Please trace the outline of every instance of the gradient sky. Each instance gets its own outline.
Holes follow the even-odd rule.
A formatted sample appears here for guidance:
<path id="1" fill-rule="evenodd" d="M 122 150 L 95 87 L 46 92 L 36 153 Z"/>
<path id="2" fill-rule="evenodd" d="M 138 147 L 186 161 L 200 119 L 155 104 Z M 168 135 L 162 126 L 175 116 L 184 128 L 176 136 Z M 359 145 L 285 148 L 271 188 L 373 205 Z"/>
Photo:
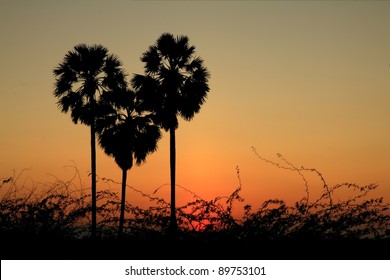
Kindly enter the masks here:
<path id="1" fill-rule="evenodd" d="M 119 57 L 130 78 L 133 73 L 143 73 L 143 64 L 138 58 L 164 31 L 177 35 L 187 35 L 210 72 L 210 91 L 206 102 L 191 122 L 180 121 L 176 134 L 177 150 L 177 183 L 206 199 L 230 195 L 239 184 L 236 171 L 239 166 L 244 200 L 256 208 L 267 198 L 277 198 L 292 202 L 305 196 L 305 186 L 297 173 L 279 169 L 259 159 L 250 148 L 254 146 L 260 155 L 270 160 L 278 161 L 277 152 L 296 166 L 312 167 L 318 169 L 330 185 L 346 182 L 361 184 L 378 183 L 379 187 L 375 193 L 390 201 L 390 1 L 124 1 L 36 1 L 2 0 L 0 4 L 0 34 L 1 38 L 0 65 L 0 179 L 7 178 L 25 168 L 30 168 L 22 178 L 28 184 L 52 181 L 54 176 L 67 181 L 73 176 L 73 169 L 65 167 L 76 164 L 85 188 L 90 187 L 90 159 L 89 128 L 80 124 L 74 126 L 69 115 L 61 113 L 53 96 L 54 78 L 52 71 L 62 60 L 65 54 L 78 43 L 101 44 Z M 165 132 L 156 152 L 149 157 L 144 165 L 132 168 L 128 173 L 128 184 L 147 193 L 151 193 L 162 185 L 157 194 L 168 199 L 169 191 L 169 135 Z M 97 174 L 120 182 L 121 172 L 115 162 L 98 148 L 97 163 Z M 317 176 L 307 174 L 313 200 L 321 190 L 321 182 Z M 179 188 L 177 192 L 179 206 L 191 199 L 191 195 Z M 142 204 L 137 194 L 128 191 L 128 201 Z M 98 182 L 98 191 L 108 186 Z M 119 191 L 119 186 L 112 184 L 109 188 Z"/>

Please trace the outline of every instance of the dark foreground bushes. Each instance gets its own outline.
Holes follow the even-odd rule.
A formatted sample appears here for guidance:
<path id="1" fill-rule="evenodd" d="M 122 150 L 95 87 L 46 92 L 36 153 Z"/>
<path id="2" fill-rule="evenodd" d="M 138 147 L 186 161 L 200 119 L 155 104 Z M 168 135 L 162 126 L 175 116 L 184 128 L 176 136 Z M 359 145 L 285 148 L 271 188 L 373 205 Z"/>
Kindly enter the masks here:
<path id="1" fill-rule="evenodd" d="M 324 183 L 324 192 L 313 202 L 308 202 L 308 194 L 293 205 L 287 205 L 283 200 L 273 199 L 265 201 L 257 210 L 245 204 L 242 217 L 235 217 L 232 212 L 234 203 L 244 201 L 240 195 L 241 189 L 239 170 L 237 170 L 239 182 L 237 189 L 228 197 L 217 197 L 211 200 L 204 200 L 193 193 L 193 200 L 177 209 L 179 231 L 174 239 L 167 233 L 169 218 L 169 203 L 158 197 L 145 194 L 129 186 L 128 188 L 151 200 L 148 208 L 127 204 L 126 208 L 125 235 L 119 240 L 117 236 L 120 201 L 116 193 L 108 190 L 98 192 L 98 240 L 90 240 L 90 206 L 91 199 L 89 191 L 77 187 L 73 179 L 65 182 L 57 179 L 50 183 L 38 184 L 28 187 L 19 183 L 20 174 L 0 180 L 1 191 L 0 208 L 0 231 L 2 243 L 7 245 L 8 250 L 2 249 L 2 258 L 101 258 L 105 259 L 118 258 L 132 259 L 145 258 L 205 258 L 232 259 L 253 258 L 257 259 L 302 258 L 306 259 L 319 258 L 380 258 L 379 250 L 388 250 L 390 242 L 390 218 L 388 205 L 381 197 L 373 198 L 371 194 L 379 185 L 371 184 L 363 186 L 347 183 L 328 187 L 319 172 L 318 175 Z M 333 201 L 333 194 L 347 190 L 353 190 L 356 195 L 343 201 Z M 110 179 L 99 178 L 100 184 L 117 184 Z M 304 171 L 318 172 L 314 169 L 308 170 L 289 167 L 302 175 Z M 123 250 L 128 253 L 118 255 Z"/>

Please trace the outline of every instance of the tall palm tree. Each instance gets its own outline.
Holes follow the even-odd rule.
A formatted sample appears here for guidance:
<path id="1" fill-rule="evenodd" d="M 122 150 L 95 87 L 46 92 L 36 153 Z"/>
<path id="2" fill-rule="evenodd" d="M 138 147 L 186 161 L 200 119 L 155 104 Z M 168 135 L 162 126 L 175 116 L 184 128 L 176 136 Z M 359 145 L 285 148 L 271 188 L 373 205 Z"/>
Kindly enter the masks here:
<path id="1" fill-rule="evenodd" d="M 206 67 L 203 66 L 203 61 L 200 57 L 195 55 L 195 47 L 189 45 L 189 40 L 187 36 L 179 36 L 175 37 L 169 33 L 163 33 L 147 51 L 142 54 L 141 61 L 145 63 L 144 68 L 145 75 L 134 75 L 131 81 L 133 87 L 138 90 L 141 102 L 140 106 L 155 113 L 159 124 L 164 130 L 170 133 L 170 167 L 171 189 L 171 207 L 170 224 L 169 229 L 171 234 L 175 235 L 177 231 L 175 186 L 176 166 L 175 131 L 178 127 L 178 115 L 189 122 L 200 109 L 207 97 L 209 91 L 208 80 L 210 75 Z"/>
<path id="2" fill-rule="evenodd" d="M 135 96 L 134 92 L 130 90 L 123 91 L 116 91 L 112 93 L 106 93 L 102 95 L 102 101 L 112 105 L 113 110 L 97 120 L 98 142 L 106 154 L 113 157 L 118 166 L 122 169 L 122 185 L 119 230 L 119 238 L 123 233 L 125 208 L 126 189 L 127 171 L 132 168 L 134 159 L 137 165 L 141 165 L 145 161 L 148 154 L 157 151 L 157 142 L 161 137 L 161 133 L 159 127 L 153 123 L 153 115 L 137 109 Z"/>
<path id="3" fill-rule="evenodd" d="M 56 79 L 55 83 L 54 96 L 58 98 L 57 104 L 63 113 L 71 112 L 71 119 L 76 124 L 79 122 L 90 127 L 91 161 L 91 178 L 92 200 L 92 214 L 91 237 L 96 239 L 96 148 L 95 139 L 96 129 L 95 124 L 98 113 L 105 110 L 100 102 L 100 97 L 103 92 L 115 90 L 127 86 L 124 71 L 121 67 L 122 65 L 117 56 L 108 53 L 108 50 L 104 46 L 96 44 L 89 46 L 85 44 L 77 44 L 73 50 L 67 52 L 62 62 L 52 71 Z"/>

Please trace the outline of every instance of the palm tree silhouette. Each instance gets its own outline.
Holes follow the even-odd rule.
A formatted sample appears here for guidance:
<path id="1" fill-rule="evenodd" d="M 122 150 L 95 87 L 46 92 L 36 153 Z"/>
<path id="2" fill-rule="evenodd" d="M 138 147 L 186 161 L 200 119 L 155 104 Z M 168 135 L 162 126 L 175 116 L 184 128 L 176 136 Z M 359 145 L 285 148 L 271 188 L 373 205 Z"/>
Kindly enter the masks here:
<path id="1" fill-rule="evenodd" d="M 171 189 L 171 210 L 169 232 L 175 237 L 177 230 L 175 198 L 175 175 L 176 161 L 175 138 L 175 131 L 178 127 L 178 115 L 189 121 L 200 111 L 201 106 L 205 102 L 209 88 L 208 83 L 209 73 L 206 67 L 203 66 L 203 61 L 200 57 L 195 55 L 195 47 L 189 45 L 189 40 L 187 36 L 179 36 L 175 37 L 169 33 L 163 33 L 154 44 L 149 47 L 147 51 L 142 54 L 141 61 L 145 63 L 144 67 L 145 75 L 134 75 L 131 81 L 133 87 L 138 90 L 141 102 L 140 106 L 155 113 L 159 124 L 164 130 L 170 133 L 170 167 Z"/>
<path id="2" fill-rule="evenodd" d="M 56 79 L 53 95 L 58 98 L 57 106 L 65 113 L 71 110 L 71 119 L 76 125 L 78 122 L 90 126 L 91 150 L 91 178 L 92 200 L 92 213 L 91 238 L 96 239 L 96 148 L 95 139 L 96 129 L 95 125 L 96 119 L 99 113 L 105 111 L 100 101 L 100 97 L 103 92 L 111 91 L 126 87 L 125 73 L 121 67 L 122 65 L 117 56 L 108 53 L 108 49 L 101 45 L 96 44 L 89 46 L 85 44 L 77 44 L 73 50 L 67 52 L 62 62 L 52 71 Z"/>
<path id="3" fill-rule="evenodd" d="M 108 112 L 97 120 L 98 142 L 106 154 L 113 157 L 118 166 L 122 169 L 122 185 L 119 230 L 119 238 L 123 233 L 125 207 L 126 189 L 127 171 L 133 167 L 133 159 L 138 166 L 145 162 L 148 154 L 157 151 L 157 142 L 161 137 L 161 133 L 159 127 L 153 123 L 153 115 L 138 109 L 136 102 L 135 93 L 131 90 L 119 90 L 111 93 L 103 93 L 101 98 L 102 102 L 113 105 L 106 108 L 112 108 L 111 112 Z"/>

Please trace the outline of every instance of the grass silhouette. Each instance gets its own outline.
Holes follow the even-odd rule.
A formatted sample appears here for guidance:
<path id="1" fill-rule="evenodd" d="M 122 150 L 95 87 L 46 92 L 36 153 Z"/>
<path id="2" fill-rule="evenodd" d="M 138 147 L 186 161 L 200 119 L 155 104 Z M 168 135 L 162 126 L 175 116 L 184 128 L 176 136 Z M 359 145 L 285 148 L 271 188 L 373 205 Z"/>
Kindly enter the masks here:
<path id="1" fill-rule="evenodd" d="M 115 257 L 113 250 L 119 246 L 128 246 L 130 250 L 135 244 L 138 249 L 124 258 L 165 258 L 169 256 L 169 245 L 172 241 L 183 248 L 175 257 L 192 258 L 197 250 L 201 250 L 206 258 L 243 258 L 232 253 L 239 248 L 243 254 L 255 253 L 254 258 L 325 258 L 324 250 L 339 250 L 335 254 L 326 258 L 379 258 L 374 250 L 390 248 L 390 224 L 389 203 L 385 202 L 382 197 L 372 198 L 368 196 L 379 187 L 376 183 L 362 186 L 352 183 L 345 183 L 328 186 L 322 174 L 315 169 L 297 168 L 279 154 L 282 164 L 270 161 L 261 157 L 253 147 L 254 153 L 262 160 L 279 168 L 288 169 L 300 175 L 306 187 L 306 195 L 292 205 L 288 205 L 282 199 L 267 199 L 257 210 L 247 204 L 243 206 L 243 215 L 237 218 L 231 213 L 235 203 L 245 201 L 241 196 L 242 187 L 239 170 L 237 166 L 238 187 L 227 197 L 216 197 L 210 200 L 205 200 L 189 190 L 179 186 L 193 195 L 193 200 L 182 206 L 177 208 L 177 218 L 179 233 L 177 240 L 170 240 L 167 234 L 170 216 L 170 204 L 155 194 L 147 194 L 130 186 L 126 187 L 150 201 L 149 206 L 145 208 L 126 203 L 126 216 L 123 236 L 118 238 L 120 199 L 115 191 L 106 190 L 97 192 L 98 241 L 90 241 L 90 226 L 91 196 L 87 190 L 83 190 L 77 183 L 79 176 L 77 168 L 73 166 L 75 173 L 70 180 L 64 181 L 54 177 L 52 182 L 28 186 L 19 180 L 24 170 L 0 181 L 0 231 L 2 239 L 16 245 L 7 250 L 2 250 L 2 258 L 35 258 L 35 254 L 42 250 L 54 258 L 63 258 L 66 251 L 73 252 L 69 258 L 110 258 Z M 320 179 L 323 185 L 323 193 L 314 202 L 309 202 L 310 188 L 304 172 L 314 172 Z M 355 196 L 337 202 L 333 200 L 335 193 L 353 189 Z M 121 184 L 108 178 L 97 178 L 101 189 L 103 184 Z M 83 250 L 84 246 L 94 246 L 96 250 Z M 367 253 L 364 249 L 371 248 L 371 253 Z"/>

